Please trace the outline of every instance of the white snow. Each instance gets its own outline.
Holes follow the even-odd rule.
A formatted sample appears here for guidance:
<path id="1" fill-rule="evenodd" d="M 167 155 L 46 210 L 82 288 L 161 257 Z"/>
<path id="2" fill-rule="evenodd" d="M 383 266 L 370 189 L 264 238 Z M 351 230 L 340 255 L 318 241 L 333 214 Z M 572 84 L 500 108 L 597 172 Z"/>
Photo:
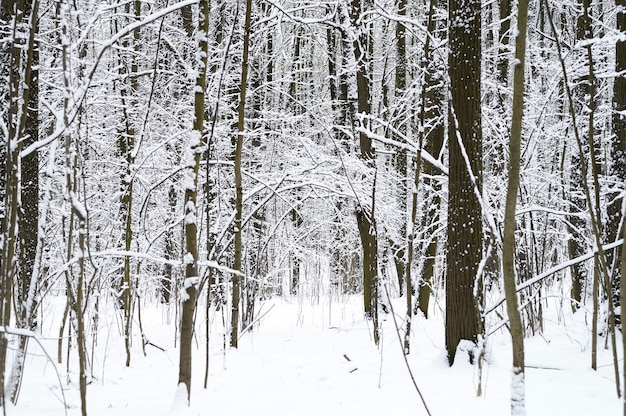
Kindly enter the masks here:
<path id="1" fill-rule="evenodd" d="M 225 347 L 223 322 L 230 322 L 228 311 L 211 311 L 210 370 L 207 389 L 203 389 L 204 367 L 204 306 L 199 307 L 193 365 L 191 407 L 187 406 L 186 389 L 178 384 L 178 356 L 174 306 L 167 307 L 155 302 L 142 305 L 143 330 L 148 341 L 144 358 L 138 326 L 134 332 L 131 366 L 126 368 L 123 341 L 114 311 L 101 316 L 97 343 L 93 355 L 93 381 L 88 387 L 89 416 L 112 415 L 161 415 L 165 416 L 212 415 L 234 416 L 359 414 L 364 415 L 397 414 L 426 415 L 410 379 L 391 317 L 382 321 L 382 345 L 377 349 L 372 342 L 371 323 L 362 318 L 362 298 L 354 296 L 342 303 L 321 299 L 318 305 L 297 297 L 271 300 L 260 306 L 258 326 L 242 335 L 237 350 Z M 586 325 L 584 312 L 571 313 L 568 305 L 552 301 L 545 306 L 546 326 L 544 333 L 526 340 L 526 413 L 534 416 L 620 414 L 622 402 L 616 397 L 610 351 L 600 347 L 598 353 L 599 371 L 590 370 L 591 336 Z M 480 379 L 477 367 L 458 356 L 454 366 L 448 368 L 444 341 L 443 319 L 439 305 L 433 305 L 429 321 L 418 315 L 412 321 L 411 353 L 407 359 L 432 415 L 497 416 L 509 414 L 512 372 L 510 335 L 502 329 L 486 339 L 487 352 Z M 52 367 L 35 343 L 31 343 L 19 403 L 7 411 L 11 416 L 64 415 L 59 382 Z M 69 375 L 65 363 L 56 365 L 61 374 L 71 416 L 80 414 L 76 352 L 72 351 Z M 52 357 L 56 357 L 56 341 L 53 336 L 58 333 L 58 319 L 63 311 L 63 302 L 43 306 L 47 315 L 57 317 L 57 322 L 44 329 L 43 344 Z M 393 301 L 397 312 L 403 310 L 404 298 Z M 478 379 L 482 381 L 483 397 L 476 397 Z"/>

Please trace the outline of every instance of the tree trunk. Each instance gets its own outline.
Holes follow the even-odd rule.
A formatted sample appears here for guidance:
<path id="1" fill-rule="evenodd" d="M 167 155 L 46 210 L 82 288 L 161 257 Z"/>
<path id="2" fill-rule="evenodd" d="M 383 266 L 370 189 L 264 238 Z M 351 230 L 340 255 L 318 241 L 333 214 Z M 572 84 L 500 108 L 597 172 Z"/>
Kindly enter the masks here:
<path id="1" fill-rule="evenodd" d="M 126 39 L 123 43 L 126 48 L 131 48 L 130 42 L 135 53 L 131 59 L 130 72 L 126 68 L 126 63 L 122 60 L 119 67 L 126 80 L 120 92 L 121 96 L 124 116 L 124 129 L 119 138 L 119 148 L 121 156 L 126 162 L 122 174 L 120 187 L 121 193 L 121 220 L 123 231 L 124 251 L 131 251 L 133 239 L 132 225 L 133 183 L 133 171 L 135 148 L 135 121 L 133 116 L 136 108 L 137 80 L 137 74 L 138 68 L 135 56 L 137 52 L 140 39 L 140 29 L 134 29 L 132 41 Z M 132 303 L 134 293 L 131 278 L 131 262 L 129 256 L 125 256 L 123 261 L 122 292 L 121 304 L 124 312 L 124 333 L 126 356 L 126 367 L 130 366 L 131 353 Z M 126 5 L 126 13 L 130 16 L 133 11 L 136 20 L 141 17 L 141 2 L 134 0 L 132 11 L 130 3 Z"/>
<path id="2" fill-rule="evenodd" d="M 399 178 L 397 194 L 398 209 L 403 216 L 400 223 L 399 240 L 393 243 L 393 249 L 400 297 L 404 290 L 406 270 L 408 266 L 407 261 L 407 221 L 411 220 L 407 215 L 408 177 L 408 150 L 404 148 L 396 150 L 394 165 Z M 401 107 L 400 101 L 406 92 L 407 77 L 406 72 L 407 61 L 406 56 L 406 28 L 404 22 L 400 21 L 396 23 L 396 55 L 395 84 L 396 106 Z M 391 121 L 398 124 L 397 127 L 400 134 L 396 136 L 396 141 L 404 144 L 407 131 L 407 126 L 412 116 L 409 112 L 406 118 L 400 118 L 396 121 L 394 113 Z M 407 0 L 398 0 L 397 4 L 398 14 L 403 20 L 406 16 L 407 12 Z M 412 289 L 412 283 L 407 281 L 407 297 Z"/>
<path id="3" fill-rule="evenodd" d="M 188 403 L 191 395 L 192 359 L 192 341 L 194 330 L 194 316 L 197 298 L 199 278 L 197 229 L 197 199 L 200 163 L 206 140 L 204 125 L 206 78 L 208 62 L 208 46 L 209 8 L 208 0 L 201 0 L 199 4 L 198 23 L 199 40 L 196 66 L 198 72 L 194 92 L 194 119 L 190 148 L 192 155 L 186 166 L 184 180 L 184 217 L 185 253 L 183 257 L 185 266 L 185 279 L 181 293 L 182 309 L 180 332 L 179 378 L 177 383 L 185 385 Z"/>
<path id="4" fill-rule="evenodd" d="M 6 100 L 3 109 L 4 123 L 8 135 L 2 142 L 2 155 L 3 189 L 4 193 L 2 223 L 0 227 L 0 325 L 7 326 L 11 325 L 13 294 L 16 277 L 20 277 L 16 270 L 21 257 L 16 251 L 21 210 L 20 205 L 21 172 L 20 154 L 23 144 L 24 135 L 28 133 L 26 126 L 29 115 L 28 106 L 30 102 L 30 86 L 33 81 L 33 61 L 35 54 L 35 29 L 39 2 L 30 3 L 7 1 L 1 3 L 0 16 L 6 30 L 12 40 L 3 52 L 5 56 L 0 56 L 7 63 L 8 69 L 6 76 L 8 82 L 3 93 Z M 6 398 L 5 383 L 5 373 L 8 345 L 7 335 L 3 332 L 0 336 L 0 405 L 4 407 Z M 25 311 L 25 305 L 20 304 L 18 311 Z M 29 8 L 32 12 L 29 16 L 24 16 Z M 23 287 L 18 284 L 18 295 Z M 23 50 L 27 51 L 25 57 L 21 54 Z M 17 299 L 21 304 L 24 299 Z M 23 243 L 19 249 L 24 250 Z M 32 24 L 26 19 L 30 17 Z M 21 318 L 18 314 L 17 319 Z"/>
<path id="5" fill-rule="evenodd" d="M 372 140 L 365 131 L 368 126 L 365 118 L 370 112 L 370 80 L 368 71 L 370 66 L 370 50 L 369 43 L 372 30 L 362 22 L 363 13 L 369 11 L 370 5 L 369 0 L 365 0 L 363 6 L 360 0 L 352 0 L 348 13 L 352 29 L 358 34 L 353 41 L 353 48 L 356 67 L 357 109 L 356 125 L 359 129 L 358 133 L 360 152 L 360 156 L 368 170 L 372 171 L 374 175 L 371 198 L 368 204 L 358 206 L 356 210 L 356 218 L 362 245 L 363 257 L 363 270 L 364 304 L 365 314 L 373 320 L 374 334 L 374 341 L 377 346 L 379 341 L 378 326 L 378 255 L 377 234 L 375 216 L 375 170 L 376 166 L 375 155 Z"/>
<path id="6" fill-rule="evenodd" d="M 511 390 L 511 415 L 520 416 L 525 415 L 525 371 L 524 348 L 524 332 L 520 315 L 516 287 L 515 264 L 515 240 L 517 196 L 519 188 L 521 149 L 522 124 L 524 105 L 524 79 L 527 21 L 528 15 L 528 0 L 519 0 L 518 5 L 517 34 L 515 38 L 516 48 L 516 63 L 514 67 L 513 92 L 513 108 L 509 154 L 508 183 L 504 219 L 503 254 L 502 253 L 504 286 L 512 341 L 513 359 L 513 366 Z"/>
<path id="7" fill-rule="evenodd" d="M 626 276 L 626 224 L 622 228 L 622 235 L 623 243 L 620 251 L 621 259 L 620 270 L 621 276 Z M 626 280 L 621 278 L 620 283 L 620 301 L 621 305 L 626 305 Z M 626 360 L 623 360 L 623 385 L 626 386 Z M 625 204 L 623 204 L 621 212 L 622 217 L 626 217 L 626 208 Z M 623 357 L 626 357 L 626 342 L 622 342 L 623 345 L 622 348 Z M 623 410 L 623 415 L 626 416 L 626 400 L 623 400 L 624 405 Z M 624 24 L 623 16 L 621 24 Z"/>
<path id="8" fill-rule="evenodd" d="M 449 190 L 446 267 L 447 271 L 446 294 L 446 317 L 445 330 L 446 346 L 450 365 L 454 363 L 457 346 L 462 339 L 476 343 L 483 329 L 479 308 L 481 294 L 479 268 L 482 257 L 483 238 L 481 205 L 479 198 L 481 194 L 482 156 L 482 143 L 480 97 L 481 87 L 481 3 L 477 0 L 449 0 L 449 76 L 451 84 L 451 104 L 449 112 Z M 470 353 L 470 362 L 474 358 Z"/>
<path id="9" fill-rule="evenodd" d="M 499 38 L 499 44 L 497 64 L 498 77 L 498 81 L 502 86 L 505 92 L 508 82 L 508 67 L 509 62 L 508 58 L 509 52 L 509 41 L 512 12 L 511 7 L 511 0 L 499 0 L 499 15 L 500 19 Z M 504 94 L 500 93 L 498 97 L 502 97 Z"/>
<path id="10" fill-rule="evenodd" d="M 422 91 L 423 97 L 423 120 L 420 122 L 424 130 L 427 125 L 433 126 L 424 137 L 424 145 L 428 153 L 435 157 L 439 157 L 445 141 L 445 129 L 443 117 L 445 105 L 445 84 L 441 73 L 443 65 L 433 53 L 430 39 L 440 39 L 438 32 L 444 23 L 437 23 L 435 16 L 440 3 L 436 0 L 431 0 L 428 23 L 427 27 L 429 35 L 426 42 L 428 48 L 425 52 L 425 84 Z M 425 255 L 422 277 L 419 282 L 418 295 L 418 308 L 427 319 L 431 289 L 431 283 L 435 275 L 435 266 L 438 243 L 438 234 L 434 228 L 439 221 L 441 182 L 434 176 L 439 172 L 430 164 L 422 164 L 424 171 L 423 181 L 429 198 L 427 215 L 425 215 L 422 224 L 423 229 L 429 229 L 433 230 L 427 233 L 429 239 Z"/>
<path id="11" fill-rule="evenodd" d="M 588 248 L 585 238 L 588 234 L 586 221 L 583 215 L 587 208 L 585 196 L 580 187 L 581 182 L 588 179 L 583 177 L 581 163 L 588 163 L 582 158 L 574 148 L 570 157 L 569 189 L 567 193 L 569 200 L 569 212 L 572 214 L 567 217 L 568 231 L 570 235 L 568 246 L 570 260 L 586 253 Z M 573 312 L 579 308 L 582 300 L 582 290 L 588 280 L 589 274 L 587 263 L 583 262 L 572 265 L 570 271 L 572 278 L 571 296 L 573 300 L 571 304 Z M 586 82 L 582 81 L 583 76 L 581 76 L 579 84 L 574 91 L 579 101 L 583 102 L 591 86 Z M 576 39 L 580 41 L 585 39 L 587 22 L 582 14 L 577 20 L 576 31 Z M 597 287 L 597 279 L 594 279 L 594 294 Z M 588 0 L 580 0 L 580 2 L 588 2 Z M 594 317 L 593 321 L 598 322 Z"/>
<path id="12" fill-rule="evenodd" d="M 169 211 L 169 215 L 166 221 L 166 228 L 164 239 L 164 258 L 167 260 L 174 260 L 179 258 L 178 252 L 176 248 L 176 241 L 173 227 L 176 214 L 177 198 L 177 192 L 175 186 L 172 184 L 169 189 L 168 195 Z M 164 266 L 164 275 L 161 280 L 161 299 L 163 303 L 170 303 L 171 297 L 176 284 L 176 280 L 172 264 L 167 262 Z"/>
<path id="13" fill-rule="evenodd" d="M 623 213 L 624 197 L 619 198 L 620 192 L 624 192 L 624 186 L 626 179 L 626 77 L 622 75 L 615 77 L 613 89 L 612 138 L 611 144 L 612 168 L 610 172 L 615 184 L 614 189 L 610 191 L 607 199 L 609 203 L 607 209 L 608 218 L 606 228 L 607 240 L 612 242 L 618 239 L 620 223 L 623 219 Z M 623 251 L 617 250 L 607 252 L 608 265 L 616 265 L 612 278 L 613 283 L 612 300 L 616 307 L 624 304 L 619 300 L 624 293 L 622 289 L 620 296 L 621 281 L 623 274 L 623 269 L 618 266 L 623 263 Z M 626 69 L 626 40 L 617 40 L 615 50 L 616 57 L 615 68 L 615 73 L 622 74 Z M 626 33 L 626 13 L 622 12 L 616 15 L 616 28 L 619 33 Z M 616 5 L 624 9 L 626 5 L 626 0 L 616 0 Z M 621 323 L 621 315 L 617 318 Z"/>
<path id="14" fill-rule="evenodd" d="M 234 167 L 235 173 L 235 194 L 234 248 L 234 259 L 233 268 L 236 273 L 242 273 L 242 232 L 243 206 L 242 173 L 241 169 L 243 144 L 245 129 L 245 107 L 247 84 L 250 34 L 252 1 L 246 0 L 246 11 L 244 25 L 244 31 L 242 65 L 239 102 L 238 111 L 238 122 L 237 126 L 238 132 L 236 141 Z M 232 300 L 231 331 L 230 346 L 237 349 L 238 343 L 239 327 L 241 279 L 241 274 L 234 274 L 232 278 L 233 285 Z"/>
<path id="15" fill-rule="evenodd" d="M 18 221 L 20 238 L 19 243 L 19 249 L 18 286 L 16 304 L 16 323 L 18 327 L 34 330 L 37 325 L 36 320 L 36 301 L 37 275 L 35 271 L 38 246 L 39 208 L 39 152 L 33 152 L 21 159 L 21 203 Z M 31 77 L 28 81 L 29 97 L 23 143 L 23 147 L 27 147 L 39 140 L 39 114 L 38 110 L 39 102 L 39 43 L 36 38 L 33 45 L 31 64 Z M 21 335 L 18 339 L 17 351 L 11 373 L 9 392 L 12 402 L 16 403 L 25 362 L 28 338 Z M 33 6 L 38 8 L 38 2 L 24 1 L 25 13 L 30 17 L 32 36 L 36 37 L 38 33 L 38 10 L 34 10 Z"/>

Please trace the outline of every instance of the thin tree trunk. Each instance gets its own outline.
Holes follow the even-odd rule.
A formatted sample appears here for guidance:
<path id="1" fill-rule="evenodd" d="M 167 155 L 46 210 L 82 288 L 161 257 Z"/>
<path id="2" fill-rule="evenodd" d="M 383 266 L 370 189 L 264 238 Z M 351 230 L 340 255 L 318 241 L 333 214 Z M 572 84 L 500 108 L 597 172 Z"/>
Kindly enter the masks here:
<path id="1" fill-rule="evenodd" d="M 123 41 L 125 48 L 130 48 L 129 42 L 132 42 L 132 48 L 135 53 L 131 59 L 130 72 L 126 74 L 126 67 L 124 62 L 120 62 L 120 71 L 128 78 L 121 90 L 124 119 L 124 131 L 119 139 L 120 152 L 126 163 L 122 174 L 121 187 L 121 220 L 123 228 L 124 251 L 131 251 L 133 239 L 132 225 L 133 183 L 133 171 L 135 148 L 135 121 L 133 116 L 135 112 L 136 102 L 134 98 L 137 93 L 138 84 L 136 75 L 138 68 L 135 56 L 138 52 L 140 39 L 140 32 L 138 28 L 133 31 L 132 41 L 128 40 Z M 122 295 L 122 305 L 124 312 L 124 334 L 126 357 L 126 367 L 130 366 L 131 352 L 132 306 L 134 293 L 131 278 L 131 264 L 129 256 L 125 256 L 123 262 Z M 141 15 L 141 1 L 132 1 L 134 19 L 138 20 Z M 131 4 L 127 3 L 125 8 L 127 14 L 131 16 Z"/>
<path id="2" fill-rule="evenodd" d="M 399 233 L 400 240 L 393 244 L 393 249 L 400 297 L 403 295 L 405 279 L 409 265 L 407 257 L 407 242 L 407 221 L 413 220 L 407 217 L 408 175 L 408 150 L 404 148 L 396 151 L 394 164 L 399 178 L 397 201 L 399 210 L 402 215 Z M 402 107 L 400 103 L 406 92 L 407 77 L 406 40 L 406 28 L 404 22 L 400 21 L 396 23 L 396 52 L 395 85 L 396 107 Z M 402 142 L 406 142 L 407 126 L 413 114 L 409 112 L 396 120 L 396 114 L 392 115 L 392 123 L 398 123 L 399 136 L 395 140 Z M 405 19 L 407 12 L 407 0 L 398 0 L 397 4 L 398 14 L 401 19 Z M 409 304 L 411 296 L 408 291 L 413 290 L 412 283 L 407 281 L 407 304 Z"/>
<path id="3" fill-rule="evenodd" d="M 429 62 L 432 58 L 431 52 L 431 36 L 428 36 L 425 43 L 422 67 L 425 71 L 425 75 L 426 79 L 421 92 L 421 107 L 419 117 L 419 125 L 418 130 L 419 134 L 414 175 L 414 180 L 412 186 L 412 195 L 410 225 L 410 231 L 407 236 L 408 238 L 408 256 L 406 272 L 406 325 L 404 341 L 404 353 L 408 355 L 410 352 L 410 338 L 412 318 L 414 311 L 412 300 L 413 291 L 412 278 L 412 270 L 415 230 L 417 219 L 417 210 L 418 206 L 417 201 L 418 190 L 420 183 L 420 175 L 422 168 L 422 154 L 421 154 L 425 139 L 425 124 L 427 117 L 427 103 L 431 97 L 427 92 L 428 87 L 432 85 L 427 81 L 430 79 L 428 68 Z M 431 0 L 429 10 L 427 28 L 429 34 L 433 34 L 435 25 L 434 16 L 437 5 L 437 0 Z M 425 304 L 423 311 L 428 309 L 428 299 L 425 295 L 424 298 L 418 298 L 419 301 L 423 300 Z M 421 289 L 419 294 L 422 295 Z"/>
<path id="4" fill-rule="evenodd" d="M 184 385 L 186 390 L 188 404 L 191 396 L 192 356 L 192 341 L 194 330 L 194 317 L 198 292 L 199 274 L 198 258 L 199 254 L 197 235 L 197 200 L 200 164 L 206 140 L 204 125 L 206 78 L 208 62 L 208 46 L 209 8 L 208 0 L 201 0 L 199 4 L 198 17 L 198 28 L 199 36 L 198 53 L 196 86 L 194 90 L 194 118 L 190 148 L 192 155 L 186 167 L 184 181 L 184 219 L 185 253 L 184 257 L 185 269 L 185 279 L 181 293 L 182 309 L 180 332 L 179 378 L 177 383 Z"/>
<path id="5" fill-rule="evenodd" d="M 508 183 L 504 219 L 503 252 L 502 256 L 504 285 L 507 304 L 507 313 L 509 318 L 513 355 L 513 365 L 511 391 L 511 415 L 520 416 L 525 415 L 525 371 L 524 348 L 524 332 L 520 315 L 516 287 L 515 264 L 515 246 L 516 208 L 520 177 L 521 142 L 524 99 L 524 77 L 528 4 L 528 0 L 518 0 L 517 34 L 515 38 L 516 48 L 516 63 L 514 67 L 513 92 L 513 108 L 509 154 Z"/>
<path id="6" fill-rule="evenodd" d="M 69 116 L 71 109 L 71 83 L 70 74 L 71 56 L 68 44 L 62 42 L 62 60 L 64 88 L 63 119 L 65 152 L 66 206 L 70 214 L 68 224 L 69 230 L 67 236 L 67 259 L 68 265 L 73 255 L 73 237 L 74 223 L 77 222 L 78 228 L 78 248 L 79 252 L 78 267 L 78 274 L 75 284 L 72 280 L 74 273 L 70 270 L 66 271 L 66 283 L 69 300 L 76 322 L 77 347 L 79 362 L 79 386 L 81 402 L 81 415 L 87 416 L 87 367 L 85 323 L 84 317 L 85 309 L 84 301 L 85 279 L 85 266 L 84 259 L 86 251 L 86 209 L 78 198 L 77 167 L 78 149 L 71 131 Z M 66 39 L 69 35 L 69 17 L 70 6 L 64 7 L 60 4 L 57 11 L 60 22 L 61 37 Z"/>
<path id="7" fill-rule="evenodd" d="M 238 132 L 236 140 L 234 168 L 235 172 L 235 190 L 236 196 L 235 200 L 234 243 L 234 259 L 233 268 L 236 273 L 242 273 L 242 231 L 243 205 L 242 174 L 241 170 L 243 142 L 245 131 L 245 105 L 247 85 L 248 69 L 252 0 L 246 0 L 246 11 L 244 25 L 244 31 L 242 65 L 240 89 L 240 94 L 238 110 Z M 230 343 L 231 347 L 237 348 L 238 345 L 241 286 L 241 274 L 233 274 L 232 279 L 233 283 L 232 302 L 231 329 L 231 336 Z"/>
<path id="8" fill-rule="evenodd" d="M 626 276 L 626 261 L 623 260 L 626 259 L 626 224 L 622 223 L 622 240 L 623 238 L 622 247 L 620 253 L 622 257 L 621 260 L 620 272 L 622 276 Z M 626 305 L 626 279 L 620 279 L 620 304 Z M 623 385 L 626 386 L 626 360 L 622 360 L 622 365 Z M 626 357 L 626 342 L 622 342 L 622 357 Z M 622 204 L 622 218 L 626 218 L 626 204 Z M 626 400 L 622 400 L 624 404 L 624 416 L 626 416 Z"/>
<path id="9" fill-rule="evenodd" d="M 506 91 L 508 80 L 508 72 L 509 62 L 508 58 L 509 52 L 509 42 L 512 10 L 511 9 L 511 0 L 499 0 L 499 13 L 500 21 L 499 34 L 497 67 L 498 75 L 498 82 L 502 85 L 503 91 Z M 498 96 L 502 102 L 503 93 L 499 93 Z"/>
<path id="10" fill-rule="evenodd" d="M 376 166 L 375 155 L 372 141 L 365 130 L 368 126 L 365 117 L 370 114 L 370 86 L 369 69 L 371 64 L 369 42 L 371 28 L 363 22 L 363 13 L 369 11 L 370 4 L 368 0 L 362 5 L 360 0 L 352 0 L 348 14 L 352 29 L 358 34 L 353 40 L 354 60 L 356 64 L 357 112 L 359 116 L 355 118 L 357 120 L 360 156 L 366 166 L 374 175 L 369 204 L 360 203 L 356 210 L 356 218 L 362 246 L 363 258 L 363 274 L 364 308 L 366 316 L 372 319 L 374 330 L 374 341 L 377 346 L 379 341 L 378 302 L 378 246 L 375 216 Z"/>
<path id="11" fill-rule="evenodd" d="M 431 0 L 427 28 L 429 35 L 426 39 L 425 46 L 425 75 L 424 86 L 422 90 L 422 113 L 420 117 L 420 135 L 425 135 L 422 144 L 431 156 L 438 157 L 442 150 L 445 138 L 445 128 L 442 114 L 444 114 L 445 102 L 444 82 L 438 66 L 439 61 L 432 53 L 431 39 L 438 39 L 437 32 L 441 23 L 437 24 L 435 16 L 440 3 L 436 0 Z M 428 233 L 430 240 L 426 249 L 422 277 L 419 282 L 417 305 L 420 311 L 427 319 L 431 290 L 431 283 L 435 275 L 435 264 L 438 242 L 438 236 L 434 231 Z M 424 185 L 430 185 L 430 203 L 427 203 L 428 211 L 422 223 L 423 228 L 432 227 L 437 224 L 439 218 L 440 200 L 439 194 L 441 186 L 440 181 L 433 178 L 436 174 L 435 168 L 429 164 L 424 164 Z M 426 125 L 433 126 L 426 135 Z M 417 224 L 413 223 L 414 229 Z"/>

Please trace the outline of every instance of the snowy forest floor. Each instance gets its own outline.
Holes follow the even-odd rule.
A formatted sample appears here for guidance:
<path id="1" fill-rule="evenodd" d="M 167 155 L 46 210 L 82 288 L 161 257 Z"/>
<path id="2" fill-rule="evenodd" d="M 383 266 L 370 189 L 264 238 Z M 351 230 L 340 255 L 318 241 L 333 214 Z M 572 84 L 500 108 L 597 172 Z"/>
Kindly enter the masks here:
<path id="1" fill-rule="evenodd" d="M 142 305 L 142 324 L 147 340 L 165 350 L 147 344 L 145 357 L 142 352 L 139 330 L 135 325 L 131 366 L 127 367 L 119 317 L 113 312 L 107 315 L 109 322 L 101 322 L 93 362 L 93 379 L 88 388 L 88 415 L 247 415 L 321 415 L 328 416 L 340 414 L 376 415 L 389 414 L 426 415 L 406 368 L 392 316 L 383 314 L 381 348 L 375 347 L 371 338 L 371 323 L 363 319 L 361 297 L 354 296 L 342 302 L 322 300 L 317 303 L 295 297 L 289 300 L 276 298 L 263 303 L 258 312 L 259 324 L 253 331 L 242 334 L 238 350 L 226 349 L 221 312 L 211 312 L 210 371 L 207 390 L 203 388 L 205 359 L 203 330 L 198 332 L 195 355 L 191 407 L 187 409 L 177 397 L 178 351 L 175 345 L 176 326 L 174 312 L 157 303 Z M 590 322 L 591 316 L 581 311 L 572 315 L 568 303 L 549 302 L 545 311 L 545 332 L 526 340 L 527 386 L 527 415 L 617 415 L 621 410 L 621 402 L 616 396 L 611 350 L 604 348 L 604 337 L 599 338 L 598 371 L 590 370 L 591 334 L 585 321 Z M 446 415 L 505 415 L 509 413 L 511 353 L 509 333 L 501 329 L 488 338 L 487 362 L 482 371 L 482 397 L 476 397 L 478 369 L 461 356 L 451 369 L 445 354 L 443 317 L 439 305 L 434 305 L 431 319 L 414 318 L 408 362 L 433 416 Z M 7 414 L 21 416 L 44 415 L 65 415 L 59 383 L 53 367 L 35 342 L 31 342 L 19 401 L 16 407 L 7 409 Z M 67 415 L 80 414 L 76 352 L 72 350 L 69 386 L 65 363 L 57 366 L 69 408 Z M 44 329 L 44 347 L 56 362 L 56 343 L 51 334 L 58 333 L 58 321 Z M 398 324 L 402 324 L 404 305 L 402 298 L 394 301 Z M 45 313 L 61 317 L 63 309 L 61 305 L 47 305 Z M 203 320 L 203 311 L 198 311 L 198 321 Z M 621 337 L 618 333 L 618 350 L 621 346 Z"/>

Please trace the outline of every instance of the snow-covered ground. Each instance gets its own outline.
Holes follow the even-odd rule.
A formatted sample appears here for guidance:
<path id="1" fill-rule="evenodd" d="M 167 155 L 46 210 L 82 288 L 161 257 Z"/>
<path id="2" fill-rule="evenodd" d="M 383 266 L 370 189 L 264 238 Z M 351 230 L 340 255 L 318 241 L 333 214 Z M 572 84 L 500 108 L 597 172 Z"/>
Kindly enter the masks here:
<path id="1" fill-rule="evenodd" d="M 221 312 L 211 312 L 210 371 L 207 389 L 203 388 L 205 359 L 203 330 L 198 332 L 195 356 L 191 407 L 185 406 L 176 385 L 178 356 L 174 313 L 155 303 L 143 305 L 141 313 L 144 332 L 148 340 L 165 351 L 148 344 L 143 356 L 138 326 L 135 330 L 131 365 L 127 369 L 119 321 L 113 313 L 102 317 L 93 362 L 93 379 L 88 388 L 88 415 L 212 415 L 235 416 L 290 415 L 307 416 L 408 414 L 421 416 L 426 413 L 405 364 L 392 316 L 384 317 L 380 349 L 375 347 L 371 338 L 371 323 L 363 319 L 360 297 L 352 297 L 343 303 L 320 300 L 319 305 L 297 298 L 288 300 L 274 299 L 263 303 L 257 315 L 262 317 L 254 331 L 242 334 L 238 350 L 224 348 L 223 324 Z M 616 415 L 621 413 L 621 402 L 616 395 L 611 350 L 604 350 L 604 339 L 600 338 L 598 371 L 591 370 L 591 335 L 585 323 L 591 319 L 582 312 L 572 315 L 568 306 L 549 305 L 544 333 L 526 340 L 527 384 L 527 415 Z M 459 358 L 452 368 L 448 367 L 444 344 L 443 319 L 439 310 L 434 307 L 432 319 L 416 317 L 413 323 L 412 348 L 408 363 L 432 415 L 499 416 L 509 414 L 511 358 L 509 334 L 503 330 L 489 336 L 487 360 L 480 378 L 478 368 Z M 65 415 L 60 383 L 53 366 L 36 343 L 31 342 L 24 381 L 17 407 L 8 409 L 7 415 Z M 71 416 L 80 414 L 75 351 L 72 351 L 69 381 L 65 363 L 57 367 Z M 47 351 L 56 362 L 56 339 L 43 340 Z M 398 324 L 402 324 L 403 299 L 394 300 Z M 479 377 L 482 381 L 482 397 L 476 396 Z M 48 306 L 48 313 L 61 314 L 57 307 Z M 58 326 L 45 329 L 51 334 L 58 333 Z M 197 319 L 204 320 L 201 310 Z"/>

